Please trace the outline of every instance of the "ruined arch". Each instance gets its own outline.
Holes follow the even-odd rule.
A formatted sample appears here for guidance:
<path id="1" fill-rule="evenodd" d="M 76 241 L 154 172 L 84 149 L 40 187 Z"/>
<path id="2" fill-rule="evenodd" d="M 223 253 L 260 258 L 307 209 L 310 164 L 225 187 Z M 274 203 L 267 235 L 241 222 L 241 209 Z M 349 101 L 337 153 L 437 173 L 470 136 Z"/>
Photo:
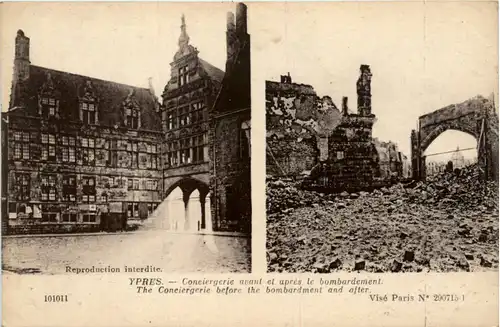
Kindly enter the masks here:
<path id="1" fill-rule="evenodd" d="M 443 133 L 449 130 L 453 130 L 463 132 L 472 136 L 477 140 L 479 139 L 479 133 L 476 126 L 470 126 L 473 124 L 467 123 L 462 124 L 456 121 L 448 122 L 450 121 L 444 121 L 446 122 L 439 123 L 426 130 L 422 134 L 423 139 L 420 146 L 422 153 L 426 150 L 433 141 Z"/>
<path id="2" fill-rule="evenodd" d="M 424 152 L 437 137 L 448 130 L 455 130 L 463 132 L 472 136 L 476 139 L 478 152 L 478 163 L 483 173 L 483 177 L 487 179 L 498 179 L 498 117 L 492 100 L 481 96 L 477 96 L 464 102 L 448 106 L 419 117 L 418 124 L 418 130 L 413 130 L 411 134 L 412 166 L 412 174 L 414 179 L 425 179 L 425 159 Z"/>

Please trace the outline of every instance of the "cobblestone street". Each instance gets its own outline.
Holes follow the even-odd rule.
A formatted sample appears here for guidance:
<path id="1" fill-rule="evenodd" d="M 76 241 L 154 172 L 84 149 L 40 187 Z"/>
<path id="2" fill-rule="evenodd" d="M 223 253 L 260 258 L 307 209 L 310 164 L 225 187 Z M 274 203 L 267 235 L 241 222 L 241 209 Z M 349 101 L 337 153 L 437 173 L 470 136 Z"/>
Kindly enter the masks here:
<path id="1" fill-rule="evenodd" d="M 132 233 L 66 236 L 5 237 L 2 244 L 3 256 L 3 270 L 18 273 L 35 273 L 56 274 L 65 273 L 67 265 L 73 268 L 105 267 L 110 266 L 124 271 L 124 265 L 139 267 L 150 265 L 161 268 L 163 272 L 202 272 L 206 273 L 241 272 L 249 272 L 251 267 L 250 244 L 250 238 L 240 237 L 187 234 L 179 234 L 157 231 Z"/>

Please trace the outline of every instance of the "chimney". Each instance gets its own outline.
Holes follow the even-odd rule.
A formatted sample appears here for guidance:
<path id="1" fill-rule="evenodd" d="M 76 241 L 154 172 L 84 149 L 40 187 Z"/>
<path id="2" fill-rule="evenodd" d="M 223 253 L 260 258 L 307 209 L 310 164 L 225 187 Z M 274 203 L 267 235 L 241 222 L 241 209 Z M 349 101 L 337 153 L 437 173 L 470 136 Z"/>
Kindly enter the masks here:
<path id="1" fill-rule="evenodd" d="M 29 58 L 29 47 L 30 39 L 26 36 L 22 30 L 18 30 L 17 35 L 15 41 L 15 51 L 14 68 L 14 72 L 13 81 L 16 82 L 25 80 L 29 78 L 29 67 L 30 63 Z"/>
<path id="2" fill-rule="evenodd" d="M 342 114 L 343 116 L 347 116 L 348 114 L 348 97 L 344 97 L 346 96 L 342 97 Z"/>
<path id="3" fill-rule="evenodd" d="M 22 30 L 18 30 L 15 40 L 15 48 L 14 65 L 9 106 L 9 110 L 17 106 L 23 106 L 25 100 L 22 95 L 23 94 L 22 89 L 23 85 L 19 82 L 29 79 L 30 66 L 29 55 L 29 45 L 30 39 L 26 36 Z"/>
<path id="4" fill-rule="evenodd" d="M 286 84 L 291 84 L 292 82 L 292 80 L 289 72 L 288 71 L 287 75 L 280 75 L 280 77 L 281 83 Z"/>
<path id="5" fill-rule="evenodd" d="M 361 116 L 371 115 L 371 78 L 372 76 L 369 65 L 360 65 L 360 75 L 357 82 L 358 107 L 358 114 L 363 115 Z"/>
<path id="6" fill-rule="evenodd" d="M 231 12 L 227 12 L 227 24 L 226 41 L 227 53 L 226 68 L 226 72 L 229 72 L 232 66 L 233 60 L 238 48 L 238 40 L 236 36 L 235 21 L 235 15 Z"/>
<path id="7" fill-rule="evenodd" d="M 149 91 L 153 97 L 154 95 L 155 97 L 155 92 L 152 81 L 152 77 L 149 77 L 148 80 L 148 87 Z"/>
<path id="8" fill-rule="evenodd" d="M 246 5 L 242 3 L 238 3 L 237 5 L 236 12 L 236 33 L 239 35 L 243 35 L 247 34 L 247 7 Z"/>
<path id="9" fill-rule="evenodd" d="M 228 12 L 227 15 L 227 31 L 235 31 L 235 18 L 234 13 L 230 12 Z"/>

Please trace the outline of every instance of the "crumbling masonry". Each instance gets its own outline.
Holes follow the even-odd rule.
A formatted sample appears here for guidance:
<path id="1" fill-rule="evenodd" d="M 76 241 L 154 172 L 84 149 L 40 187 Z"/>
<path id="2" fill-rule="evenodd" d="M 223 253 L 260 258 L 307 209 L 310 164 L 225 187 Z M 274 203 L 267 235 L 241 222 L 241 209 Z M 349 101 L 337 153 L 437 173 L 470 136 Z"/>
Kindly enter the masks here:
<path id="1" fill-rule="evenodd" d="M 357 86 L 357 113 L 350 113 L 348 107 L 348 99 L 344 96 L 341 111 L 336 107 L 330 97 L 319 98 L 310 85 L 292 83 L 290 75 L 282 76 L 281 83 L 266 81 L 267 153 L 267 170 L 269 175 L 297 175 L 306 170 L 311 170 L 304 186 L 327 192 L 341 190 L 353 190 L 372 187 L 374 176 L 378 168 L 378 156 L 372 138 L 372 127 L 376 120 L 371 110 L 371 73 L 369 65 L 361 65 Z"/>

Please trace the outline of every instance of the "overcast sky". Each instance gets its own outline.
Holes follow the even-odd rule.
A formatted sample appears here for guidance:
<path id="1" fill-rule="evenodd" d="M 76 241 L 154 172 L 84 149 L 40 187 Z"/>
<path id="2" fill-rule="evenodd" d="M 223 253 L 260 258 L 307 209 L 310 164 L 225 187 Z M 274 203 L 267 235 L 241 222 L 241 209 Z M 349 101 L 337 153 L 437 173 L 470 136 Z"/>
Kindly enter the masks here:
<path id="1" fill-rule="evenodd" d="M 372 73 L 372 111 L 378 118 L 373 131 L 374 136 L 386 141 L 395 141 L 406 154 L 410 154 L 410 132 L 416 125 L 418 116 L 451 104 L 463 101 L 479 94 L 488 96 L 497 89 L 498 38 L 497 33 L 497 8 L 494 2 L 461 2 L 436 3 L 428 2 L 324 3 L 314 5 L 294 3 L 268 5 L 252 12 L 259 17 L 259 23 L 254 30 L 253 51 L 259 50 L 259 60 L 265 79 L 279 81 L 280 75 L 289 72 L 295 82 L 313 85 L 319 96 L 330 95 L 340 109 L 342 96 L 348 96 L 350 111 L 356 111 L 356 82 L 359 76 L 359 65 L 370 64 Z M 436 139 L 426 153 L 432 153 L 475 144 L 474 138 L 462 133 L 449 132 L 443 135 L 444 140 Z M 466 155 L 475 155 L 470 150 Z"/>
<path id="2" fill-rule="evenodd" d="M 252 39 L 252 52 L 253 96 L 254 117 L 263 120 L 264 96 L 264 80 L 279 80 L 280 75 L 290 72 L 294 81 L 313 85 L 319 96 L 329 95 L 339 107 L 343 96 L 348 96 L 351 111 L 356 111 L 356 85 L 360 64 L 370 64 L 372 72 L 372 110 L 378 119 L 374 128 L 374 136 L 386 141 L 396 141 L 403 153 L 410 154 L 409 134 L 420 115 L 480 94 L 488 96 L 497 89 L 498 38 L 497 33 L 497 8 L 494 2 L 461 2 L 435 3 L 425 2 L 329 3 L 249 3 L 249 29 Z M 170 75 L 170 64 L 178 47 L 177 42 L 180 32 L 180 16 L 184 13 L 191 42 L 200 52 L 200 56 L 223 70 L 226 58 L 226 12 L 236 8 L 232 3 L 137 3 L 4 3 L 1 32 L 2 76 L 2 110 L 6 110 L 10 91 L 16 30 L 22 29 L 31 40 L 30 57 L 32 64 L 147 88 L 147 79 L 152 76 L 157 95 L 161 93 Z M 474 138 L 449 131 L 450 136 L 437 139 L 428 149 L 428 153 L 474 146 Z"/>
<path id="3" fill-rule="evenodd" d="M 229 3 L 199 4 L 161 3 L 66 3 L 4 3 L 1 33 L 2 40 L 1 44 L 4 108 L 8 107 L 14 52 L 14 43 L 17 30 L 21 28 L 30 39 L 30 58 L 31 64 L 132 85 L 144 87 L 148 87 L 148 77 L 152 77 L 156 93 L 160 95 L 170 76 L 170 64 L 178 47 L 182 12 L 186 17 L 187 30 L 192 45 L 198 48 L 201 57 L 215 66 L 224 70 L 226 58 L 226 12 L 235 10 L 235 4 Z"/>

